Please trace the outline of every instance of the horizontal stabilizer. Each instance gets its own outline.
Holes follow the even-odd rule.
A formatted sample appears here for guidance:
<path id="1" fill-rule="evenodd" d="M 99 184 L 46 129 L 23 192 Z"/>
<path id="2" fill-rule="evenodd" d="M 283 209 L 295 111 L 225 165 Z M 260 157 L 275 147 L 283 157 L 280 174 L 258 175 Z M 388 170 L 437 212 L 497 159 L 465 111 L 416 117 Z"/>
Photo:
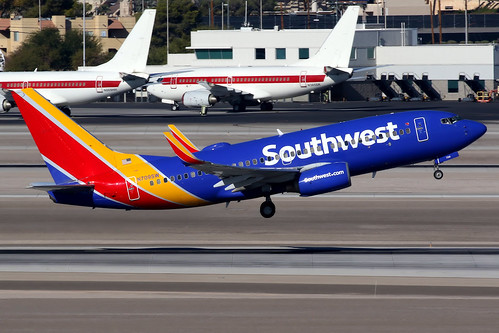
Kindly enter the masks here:
<path id="1" fill-rule="evenodd" d="M 74 184 L 64 185 L 52 183 L 33 183 L 31 184 L 30 184 L 29 188 L 37 190 L 46 191 L 63 191 L 82 192 L 86 192 L 90 191 L 94 189 L 94 185 L 80 184 Z"/>

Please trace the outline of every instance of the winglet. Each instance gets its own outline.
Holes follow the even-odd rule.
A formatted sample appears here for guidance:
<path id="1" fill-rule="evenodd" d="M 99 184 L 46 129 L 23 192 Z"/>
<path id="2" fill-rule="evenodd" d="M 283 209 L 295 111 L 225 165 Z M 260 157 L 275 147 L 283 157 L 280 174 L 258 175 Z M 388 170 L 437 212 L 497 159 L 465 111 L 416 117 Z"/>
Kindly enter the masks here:
<path id="1" fill-rule="evenodd" d="M 165 132 L 164 133 L 164 134 L 170 145 L 174 151 L 177 156 L 184 162 L 190 164 L 200 164 L 205 163 L 193 155 L 191 151 L 190 151 L 175 138 L 171 133 Z"/>
<path id="2" fill-rule="evenodd" d="M 183 147 L 184 146 L 189 152 L 194 153 L 199 151 L 199 149 L 179 130 L 175 125 L 172 124 L 168 125 L 168 126 L 173 135 Z"/>

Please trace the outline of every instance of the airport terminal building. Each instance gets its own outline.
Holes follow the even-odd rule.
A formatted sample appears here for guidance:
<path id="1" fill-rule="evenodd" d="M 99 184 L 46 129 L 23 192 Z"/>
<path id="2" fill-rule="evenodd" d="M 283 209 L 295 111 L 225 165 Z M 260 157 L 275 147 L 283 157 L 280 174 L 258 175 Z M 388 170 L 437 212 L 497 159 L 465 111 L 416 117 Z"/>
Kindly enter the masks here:
<path id="1" fill-rule="evenodd" d="M 488 91 L 497 89 L 499 82 L 499 44 L 460 44 L 418 45 L 418 29 L 385 29 L 364 24 L 358 24 L 351 56 L 350 66 L 356 69 L 364 69 L 357 72 L 352 79 L 333 88 L 331 93 L 334 99 L 363 100 L 377 96 L 382 96 L 390 99 L 404 97 L 410 99 L 428 98 L 438 100 L 457 100 L 479 91 Z M 207 30 L 191 32 L 191 54 L 169 54 L 169 66 L 194 66 L 198 67 L 215 66 L 261 66 L 290 65 L 315 54 L 331 30 L 325 29 L 262 30 L 243 27 L 238 30 Z"/>

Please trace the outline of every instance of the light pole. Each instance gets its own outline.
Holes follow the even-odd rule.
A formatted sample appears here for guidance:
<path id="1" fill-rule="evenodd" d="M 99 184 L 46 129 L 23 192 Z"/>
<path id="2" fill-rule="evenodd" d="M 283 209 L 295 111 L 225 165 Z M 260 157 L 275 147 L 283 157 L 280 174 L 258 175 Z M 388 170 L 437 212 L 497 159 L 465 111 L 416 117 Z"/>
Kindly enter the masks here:
<path id="1" fill-rule="evenodd" d="M 85 0 L 83 0 L 83 40 L 83 67 L 87 66 L 86 65 L 86 22 L 85 24 L 86 18 L 86 4 Z"/>

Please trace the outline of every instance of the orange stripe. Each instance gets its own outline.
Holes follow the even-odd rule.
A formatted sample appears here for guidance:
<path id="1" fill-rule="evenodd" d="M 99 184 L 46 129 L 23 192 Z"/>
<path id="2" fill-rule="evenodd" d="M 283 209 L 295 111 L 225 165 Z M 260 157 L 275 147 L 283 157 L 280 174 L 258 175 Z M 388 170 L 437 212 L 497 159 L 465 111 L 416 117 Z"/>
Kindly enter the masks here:
<path id="1" fill-rule="evenodd" d="M 173 135 L 179 142 L 180 143 L 192 153 L 198 152 L 200 150 L 179 130 L 177 129 L 175 125 L 172 124 L 168 125 Z"/>
<path id="2" fill-rule="evenodd" d="M 198 159 L 188 150 L 181 144 L 180 144 L 174 136 L 170 133 L 165 132 L 164 134 L 169 143 L 177 156 L 183 161 L 190 164 L 200 164 L 203 162 L 202 161 Z"/>

